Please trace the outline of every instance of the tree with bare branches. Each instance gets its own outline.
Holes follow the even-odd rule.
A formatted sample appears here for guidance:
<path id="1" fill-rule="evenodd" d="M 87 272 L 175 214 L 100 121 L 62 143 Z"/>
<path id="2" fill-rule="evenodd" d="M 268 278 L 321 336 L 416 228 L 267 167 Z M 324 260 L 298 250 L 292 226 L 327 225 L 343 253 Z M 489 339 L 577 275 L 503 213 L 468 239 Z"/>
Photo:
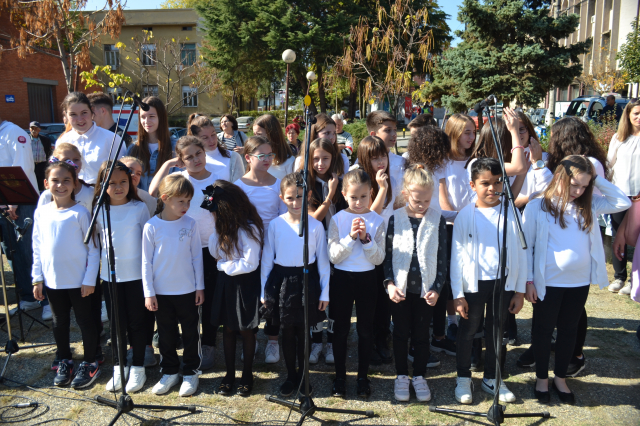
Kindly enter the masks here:
<path id="1" fill-rule="evenodd" d="M 628 76 L 624 71 L 616 69 L 616 64 L 611 62 L 612 55 L 609 50 L 604 47 L 598 52 L 597 57 L 590 60 L 591 54 L 588 57 L 588 61 L 585 66 L 581 75 L 578 79 L 586 86 L 591 88 L 596 92 L 604 94 L 605 93 L 614 92 L 624 88 L 628 80 Z"/>
<path id="2" fill-rule="evenodd" d="M 115 40 L 119 35 L 122 26 L 125 21 L 120 0 L 106 0 L 103 7 L 96 11 L 83 11 L 88 0 L 0 0 L 0 13 L 8 13 L 15 28 L 0 28 L 0 35 L 10 39 L 10 49 L 16 50 L 20 58 L 24 58 L 27 54 L 38 52 L 58 58 L 61 62 L 68 91 L 75 91 L 73 73 L 74 69 L 90 68 L 89 48 L 99 42 L 100 36 L 109 35 Z"/>

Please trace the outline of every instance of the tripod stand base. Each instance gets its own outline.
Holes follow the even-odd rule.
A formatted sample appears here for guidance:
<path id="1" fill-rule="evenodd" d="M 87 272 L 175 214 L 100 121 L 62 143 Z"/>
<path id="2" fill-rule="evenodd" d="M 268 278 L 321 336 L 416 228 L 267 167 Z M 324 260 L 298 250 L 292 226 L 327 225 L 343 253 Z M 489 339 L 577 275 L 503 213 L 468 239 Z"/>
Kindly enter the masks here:
<path id="1" fill-rule="evenodd" d="M 306 417 L 311 416 L 316 412 L 322 412 L 359 415 L 370 417 L 376 416 L 372 410 L 363 411 L 357 410 L 335 409 L 329 408 L 317 407 L 311 397 L 306 397 L 304 396 L 300 398 L 300 403 L 297 403 L 267 395 L 265 399 L 270 402 L 287 407 L 301 414 L 302 416 L 296 425 L 302 425 Z"/>
<path id="2" fill-rule="evenodd" d="M 122 414 L 130 413 L 134 409 L 150 409 L 163 410 L 186 411 L 192 413 L 196 412 L 196 406 L 170 406 L 148 405 L 135 405 L 131 397 L 127 393 L 120 396 L 117 402 L 100 396 L 95 396 L 95 399 L 98 403 L 112 407 L 117 409 L 117 412 L 115 416 L 109 424 L 110 426 L 115 424 Z"/>
<path id="3" fill-rule="evenodd" d="M 435 407 L 429 407 L 430 412 L 445 414 L 456 414 L 480 417 L 486 417 L 491 422 L 495 424 L 499 424 L 503 423 L 505 418 L 532 417 L 550 418 L 551 417 L 549 412 L 533 413 L 505 413 L 505 407 L 501 405 L 492 405 L 487 413 L 451 409 Z"/>

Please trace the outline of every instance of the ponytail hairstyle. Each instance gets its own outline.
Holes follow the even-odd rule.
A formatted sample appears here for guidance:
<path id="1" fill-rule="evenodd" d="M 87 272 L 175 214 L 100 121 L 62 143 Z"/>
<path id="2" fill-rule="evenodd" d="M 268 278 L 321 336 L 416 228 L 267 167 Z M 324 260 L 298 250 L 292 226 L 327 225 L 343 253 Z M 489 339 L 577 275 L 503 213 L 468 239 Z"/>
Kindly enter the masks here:
<path id="1" fill-rule="evenodd" d="M 479 140 L 477 143 L 473 152 L 466 163 L 465 168 L 466 168 L 471 160 L 475 158 L 489 157 L 490 158 L 498 158 L 493 139 L 490 126 L 486 125 L 481 129 Z M 501 141 L 502 147 L 502 155 L 505 163 L 509 163 L 512 159 L 512 155 L 511 151 L 512 147 L 512 139 L 511 134 L 502 118 L 496 118 L 494 127 L 497 135 Z"/>
<path id="2" fill-rule="evenodd" d="M 342 180 L 342 191 L 346 193 L 350 185 L 367 185 L 370 189 L 372 186 L 372 180 L 368 173 L 366 173 L 362 168 L 357 168 L 352 170 L 345 174 Z"/>
<path id="3" fill-rule="evenodd" d="M 253 124 L 265 129 L 267 135 L 267 139 L 271 142 L 272 152 L 276 155 L 273 161 L 273 165 L 280 165 L 286 162 L 293 154 L 291 149 L 284 135 L 279 121 L 274 115 L 266 114 L 257 118 Z"/>
<path id="4" fill-rule="evenodd" d="M 358 165 L 369 175 L 371 183 L 371 199 L 373 203 L 379 191 L 379 186 L 376 179 L 377 171 L 373 169 L 371 162 L 373 158 L 384 157 L 389 157 L 389 153 L 388 149 L 382 140 L 376 136 L 367 136 L 359 143 L 357 151 Z M 387 166 L 387 167 L 384 171 L 387 175 L 386 181 L 387 179 L 388 188 L 384 205 L 385 209 L 393 199 L 392 188 L 389 170 L 389 160 Z"/>
<path id="5" fill-rule="evenodd" d="M 271 141 L 266 138 L 262 136 L 250 136 L 246 141 L 243 148 L 243 159 L 244 156 L 253 154 L 259 147 L 266 144 L 271 146 L 273 153 L 273 145 Z M 250 163 L 247 160 L 245 171 L 248 173 L 251 169 Z"/>
<path id="6" fill-rule="evenodd" d="M 583 173 L 588 173 L 591 177 L 589 184 L 582 195 L 575 199 L 573 202 L 577 210 L 579 228 L 586 232 L 590 232 L 593 225 L 592 204 L 592 195 L 596 173 L 595 168 L 589 159 L 584 156 L 578 155 L 570 155 L 561 160 L 555 170 L 553 178 L 547 189 L 539 196 L 543 196 L 542 205 L 542 210 L 549 213 L 564 230 L 567 226 L 564 215 L 569 199 L 571 183 L 571 178 Z"/>
<path id="7" fill-rule="evenodd" d="M 229 158 L 232 156 L 224 144 L 219 141 L 215 132 L 215 127 L 213 123 L 207 116 L 197 113 L 192 113 L 189 117 L 187 123 L 187 135 L 192 136 L 199 136 L 200 132 L 203 127 L 210 127 L 214 128 L 213 136 L 216 141 L 217 147 L 223 157 Z"/>
<path id="8" fill-rule="evenodd" d="M 424 164 L 419 163 L 415 163 L 406 168 L 403 181 L 403 189 L 409 192 L 409 186 L 415 185 L 421 187 L 433 189 L 435 185 L 435 181 L 432 173 L 428 170 Z"/>
<path id="9" fill-rule="evenodd" d="M 445 166 L 449 159 L 451 148 L 450 140 L 446 133 L 437 127 L 431 126 L 425 126 L 417 129 L 410 139 L 409 148 L 409 157 L 408 164 L 423 164 L 429 171 L 433 173 Z"/>
<path id="10" fill-rule="evenodd" d="M 215 194 L 217 208 L 215 212 L 215 226 L 218 237 L 218 243 L 220 249 L 229 259 L 237 255 L 242 256 L 242 252 L 240 242 L 239 231 L 243 229 L 248 236 L 262 246 L 264 238 L 264 229 L 263 222 L 255 207 L 251 202 L 245 192 L 237 186 L 224 180 L 216 180 L 213 185 L 213 189 L 220 188 Z"/>
<path id="11" fill-rule="evenodd" d="M 45 170 L 45 180 L 49 180 L 50 173 L 55 169 L 60 168 L 64 169 L 71 174 L 74 185 L 78 180 L 76 170 L 76 168 L 70 164 L 66 162 L 60 161 L 55 161 L 57 162 L 50 163 Z M 75 195 L 74 191 L 71 191 L 71 199 L 75 201 Z"/>
<path id="12" fill-rule="evenodd" d="M 476 129 L 475 123 L 471 117 L 465 114 L 458 113 L 454 114 L 446 121 L 445 132 L 448 136 L 450 140 L 450 152 L 449 154 L 450 158 L 458 158 L 460 154 L 458 146 L 458 141 L 463 134 L 468 123 L 472 123 L 474 127 L 474 135 L 477 130 Z M 474 149 L 473 145 L 466 150 L 465 149 L 464 157 L 466 158 L 470 157 Z"/>
<path id="13" fill-rule="evenodd" d="M 332 125 L 336 126 L 335 121 L 326 114 L 321 113 L 316 115 L 316 123 L 311 126 L 310 140 L 315 140 L 319 138 L 318 133 L 322 131 L 327 125 Z M 337 141 L 337 136 L 332 143 L 337 154 L 335 159 L 335 163 L 332 168 L 333 172 L 340 176 L 344 175 L 344 160 L 340 154 Z M 303 148 L 300 149 L 304 150 Z"/>
<path id="14" fill-rule="evenodd" d="M 92 204 L 92 210 L 95 210 L 96 204 L 101 193 L 104 182 L 107 177 L 109 169 L 113 161 L 109 160 L 104 162 L 103 162 L 98 172 L 97 180 L 94 189 L 94 194 Z M 129 183 L 129 188 L 126 196 L 129 201 L 133 200 L 142 201 L 138 195 L 136 187 L 133 183 L 132 176 L 132 170 L 120 161 L 116 161 L 114 168 L 114 170 L 124 171 L 127 174 Z"/>
<path id="15" fill-rule="evenodd" d="M 164 208 L 164 202 L 161 196 L 166 196 L 167 198 L 176 197 L 186 197 L 193 198 L 194 194 L 194 188 L 187 178 L 180 174 L 176 173 L 165 176 L 160 183 L 158 191 L 158 201 L 156 211 L 154 212 L 154 216 L 160 214 Z"/>
<path id="16" fill-rule="evenodd" d="M 165 162 L 173 158 L 173 151 L 168 124 L 168 115 L 164 103 L 157 97 L 151 96 L 143 99 L 143 102 L 147 104 L 151 107 L 155 108 L 158 120 L 158 128 L 156 132 L 158 143 L 158 154 L 154 176 Z M 149 135 L 144 128 L 139 114 L 138 131 L 138 137 L 136 142 L 131 146 L 131 150 L 129 154 L 138 158 L 144 163 L 143 172 L 146 173 L 150 171 Z"/>

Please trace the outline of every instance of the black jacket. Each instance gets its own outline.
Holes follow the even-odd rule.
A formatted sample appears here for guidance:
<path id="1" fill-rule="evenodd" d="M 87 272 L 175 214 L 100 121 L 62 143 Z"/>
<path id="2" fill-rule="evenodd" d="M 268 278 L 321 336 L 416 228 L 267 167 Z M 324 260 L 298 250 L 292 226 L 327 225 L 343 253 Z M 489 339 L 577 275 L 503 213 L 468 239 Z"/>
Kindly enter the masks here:
<path id="1" fill-rule="evenodd" d="M 46 136 L 42 134 L 39 134 L 39 138 L 41 143 L 42 143 L 45 154 L 47 159 L 51 156 L 53 151 L 51 139 Z"/>

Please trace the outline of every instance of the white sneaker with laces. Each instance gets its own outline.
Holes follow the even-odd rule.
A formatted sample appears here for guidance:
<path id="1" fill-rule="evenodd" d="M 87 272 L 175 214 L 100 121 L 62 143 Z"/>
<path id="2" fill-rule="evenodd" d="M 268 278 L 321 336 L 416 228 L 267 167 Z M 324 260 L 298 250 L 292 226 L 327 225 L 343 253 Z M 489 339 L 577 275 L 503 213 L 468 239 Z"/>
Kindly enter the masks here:
<path id="1" fill-rule="evenodd" d="M 114 392 L 119 391 L 122 387 L 122 381 L 120 373 L 120 366 L 113 366 L 113 377 L 107 383 L 105 387 L 106 391 L 110 392 Z M 125 377 L 125 381 L 129 376 L 129 372 L 130 370 L 128 366 L 124 367 Z"/>
<path id="2" fill-rule="evenodd" d="M 333 351 L 333 347 L 332 343 L 327 343 L 325 347 L 325 363 L 328 364 L 333 364 L 335 363 Z"/>
<path id="3" fill-rule="evenodd" d="M 106 303 L 105 301 L 102 301 L 101 314 L 101 320 L 104 324 L 104 322 L 108 322 L 108 316 L 107 312 Z"/>
<path id="4" fill-rule="evenodd" d="M 619 279 L 616 279 L 608 286 L 608 290 L 611 292 L 618 292 L 625 286 L 625 282 Z"/>
<path id="5" fill-rule="evenodd" d="M 456 381 L 457 385 L 455 389 L 455 396 L 456 400 L 462 404 L 472 404 L 472 398 L 473 384 L 471 378 L 461 377 L 457 377 Z"/>
<path id="6" fill-rule="evenodd" d="M 37 309 L 41 307 L 40 303 L 37 301 L 30 302 L 28 301 L 20 301 L 20 308 L 24 311 L 29 311 Z M 18 308 L 14 308 L 9 311 L 9 315 L 14 315 Z"/>
<path id="7" fill-rule="evenodd" d="M 43 321 L 47 321 L 52 320 L 52 311 L 50 305 L 46 305 L 43 307 L 42 314 L 42 319 Z"/>
<path id="8" fill-rule="evenodd" d="M 410 388 L 409 390 L 410 382 L 409 377 L 405 375 L 398 375 L 394 383 L 394 396 L 396 400 L 400 402 L 404 402 L 409 401 L 410 397 Z"/>
<path id="9" fill-rule="evenodd" d="M 312 343 L 311 347 L 311 351 L 309 357 L 309 363 L 312 364 L 317 364 L 318 362 L 323 349 L 323 344 L 321 343 Z"/>
<path id="10" fill-rule="evenodd" d="M 183 381 L 180 388 L 179 392 L 179 396 L 183 397 L 193 395 L 197 391 L 199 382 L 199 377 L 198 373 L 193 375 L 183 376 Z"/>
<path id="11" fill-rule="evenodd" d="M 157 365 L 158 363 L 157 359 L 156 359 L 153 346 L 146 346 L 145 348 L 144 367 L 152 367 Z"/>
<path id="12" fill-rule="evenodd" d="M 132 366 L 130 370 L 129 378 L 126 385 L 126 391 L 129 393 L 137 392 L 143 387 L 146 381 L 146 372 L 145 367 L 136 366 Z"/>
<path id="13" fill-rule="evenodd" d="M 178 383 L 180 378 L 178 374 L 169 375 L 165 373 L 160 380 L 152 389 L 152 393 L 157 395 L 161 395 L 166 393 L 174 386 Z"/>
<path id="14" fill-rule="evenodd" d="M 411 383 L 414 389 L 418 401 L 423 402 L 427 402 L 431 400 L 431 393 L 426 380 L 421 376 L 416 376 L 412 379 Z"/>
<path id="15" fill-rule="evenodd" d="M 279 346 L 278 341 L 274 340 L 269 340 L 266 346 L 265 351 L 265 363 L 272 364 L 277 363 L 280 359 Z"/>
<path id="16" fill-rule="evenodd" d="M 631 290 L 631 282 L 629 281 L 619 290 L 618 295 L 621 295 L 630 296 Z"/>
<path id="17" fill-rule="evenodd" d="M 499 402 L 515 402 L 516 398 L 514 394 L 508 389 L 503 381 L 500 382 L 499 397 Z M 483 379 L 481 386 L 482 390 L 492 395 L 495 395 L 495 379 Z"/>

